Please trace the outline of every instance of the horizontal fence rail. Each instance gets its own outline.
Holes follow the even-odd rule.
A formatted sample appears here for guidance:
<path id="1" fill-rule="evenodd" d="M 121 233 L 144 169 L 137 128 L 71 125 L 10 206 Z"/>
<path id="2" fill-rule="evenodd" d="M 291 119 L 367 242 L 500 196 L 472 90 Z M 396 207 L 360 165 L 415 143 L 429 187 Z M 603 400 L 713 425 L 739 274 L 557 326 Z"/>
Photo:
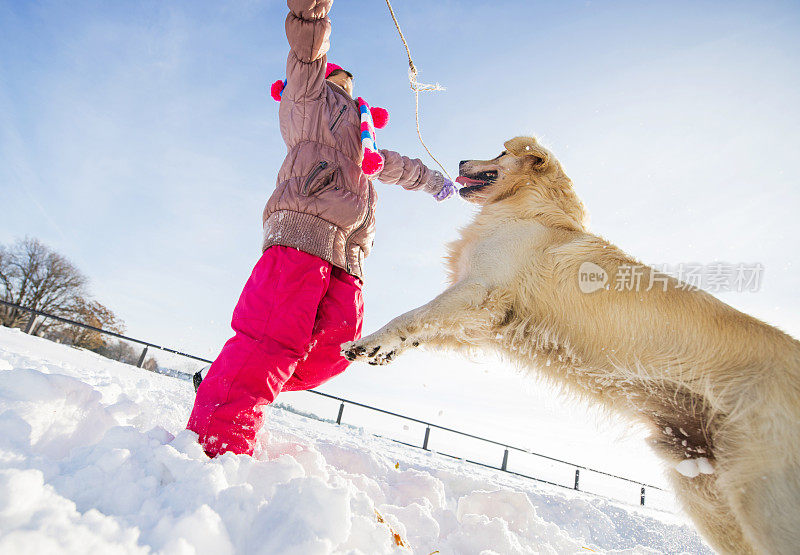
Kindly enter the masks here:
<path id="1" fill-rule="evenodd" d="M 580 489 L 581 471 L 588 472 L 636 486 L 639 490 L 639 504 L 645 506 L 646 490 L 665 492 L 665 489 L 633 479 L 606 472 L 497 441 L 369 405 L 311 389 L 309 393 L 339 402 L 338 412 L 335 422 L 341 426 L 346 405 L 363 408 L 368 410 L 425 426 L 425 432 L 420 445 L 411 444 L 394 438 L 381 436 L 400 444 L 460 460 L 489 469 L 496 470 L 515 476 L 567 489 L 580 491 L 600 498 L 613 499 L 607 496 Z M 430 449 L 430 438 L 432 429 L 443 431 L 479 441 L 485 444 L 503 448 L 502 462 L 497 466 Z M 36 318 L 40 317 L 81 328 L 140 345 L 144 347 L 138 361 L 138 367 L 143 367 L 149 349 L 155 349 L 206 364 L 212 364 L 211 360 L 145 341 L 102 329 L 80 322 L 57 316 L 0 299 L 0 304 L 24 311 L 31 315 L 24 331 L 29 334 L 33 329 Z M 526 474 L 512 471 L 508 467 L 510 452 L 517 452 L 570 467 L 574 469 L 574 482 L 570 484 L 557 483 Z M 176 371 L 180 376 L 170 373 L 164 375 L 178 379 L 191 380 L 192 374 Z M 306 416 L 322 420 L 316 414 L 310 414 Z"/>

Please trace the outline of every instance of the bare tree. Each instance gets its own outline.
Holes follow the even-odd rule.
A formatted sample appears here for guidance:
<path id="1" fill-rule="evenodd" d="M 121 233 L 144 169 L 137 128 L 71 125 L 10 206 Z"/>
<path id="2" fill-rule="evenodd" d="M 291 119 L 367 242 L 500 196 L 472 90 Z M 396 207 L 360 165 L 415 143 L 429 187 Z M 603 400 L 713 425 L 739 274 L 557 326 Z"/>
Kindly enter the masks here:
<path id="1" fill-rule="evenodd" d="M 26 238 L 17 242 L 10 247 L 0 246 L 0 298 L 36 310 L 43 311 L 66 318 L 75 314 L 76 299 L 86 296 L 87 278 L 68 260 L 36 239 Z M 0 324 L 11 327 L 21 327 L 29 318 L 26 312 L 3 304 L 0 308 Z"/>
<path id="2" fill-rule="evenodd" d="M 26 237 L 10 246 L 0 245 L 0 299 L 32 309 L 79 322 L 94 327 L 118 333 L 124 333 L 124 325 L 111 310 L 89 297 L 87 290 L 88 279 L 71 262 L 36 239 Z M 99 332 L 41 317 L 36 320 L 31 332 L 57 341 L 93 350 L 98 352 L 107 346 L 107 341 Z M 0 325 L 11 327 L 22 327 L 28 323 L 31 317 L 29 312 L 13 307 L 0 304 Z M 119 357 L 130 359 L 132 354 L 118 352 Z"/>
<path id="3" fill-rule="evenodd" d="M 116 342 L 111 341 L 97 350 L 98 353 L 108 358 L 128 364 L 134 365 L 138 363 L 140 353 L 135 350 L 131 345 L 126 342 L 121 340 L 114 341 Z"/>
<path id="4" fill-rule="evenodd" d="M 128 342 L 121 340 L 112 340 L 92 350 L 108 358 L 132 365 L 137 365 L 141 356 L 143 351 L 138 346 L 134 347 Z M 151 356 L 146 358 L 142 365 L 143 369 L 151 371 L 157 371 L 159 367 L 155 358 Z"/>

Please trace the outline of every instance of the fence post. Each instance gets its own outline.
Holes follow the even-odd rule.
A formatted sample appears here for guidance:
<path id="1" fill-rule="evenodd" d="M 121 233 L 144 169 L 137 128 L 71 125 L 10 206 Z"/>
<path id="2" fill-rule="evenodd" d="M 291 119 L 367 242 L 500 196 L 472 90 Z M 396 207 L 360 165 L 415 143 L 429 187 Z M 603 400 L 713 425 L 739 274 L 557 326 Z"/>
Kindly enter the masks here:
<path id="1" fill-rule="evenodd" d="M 644 485 L 641 489 L 641 492 L 640 503 L 643 507 L 645 504 L 645 488 Z"/>
<path id="2" fill-rule="evenodd" d="M 509 453 L 508 449 L 505 449 L 502 462 L 501 469 L 503 471 L 507 471 L 507 466 Z"/>
<path id="3" fill-rule="evenodd" d="M 30 334 L 32 332 L 37 316 L 35 313 L 31 313 L 30 317 L 26 326 L 25 330 L 24 330 L 26 334 Z"/>
<path id="4" fill-rule="evenodd" d="M 579 489 L 580 469 L 576 468 L 575 473 L 574 488 L 575 490 L 579 490 Z"/>
<path id="5" fill-rule="evenodd" d="M 430 427 L 426 427 L 424 439 L 422 448 L 425 450 L 428 450 L 428 445 L 430 433 Z"/>
<path id="6" fill-rule="evenodd" d="M 142 369 L 148 350 L 148 346 L 145 346 L 139 358 L 137 366 Z"/>
<path id="7" fill-rule="evenodd" d="M 345 406 L 343 402 L 340 405 L 336 422 L 337 425 L 341 424 L 341 421 L 344 409 Z"/>

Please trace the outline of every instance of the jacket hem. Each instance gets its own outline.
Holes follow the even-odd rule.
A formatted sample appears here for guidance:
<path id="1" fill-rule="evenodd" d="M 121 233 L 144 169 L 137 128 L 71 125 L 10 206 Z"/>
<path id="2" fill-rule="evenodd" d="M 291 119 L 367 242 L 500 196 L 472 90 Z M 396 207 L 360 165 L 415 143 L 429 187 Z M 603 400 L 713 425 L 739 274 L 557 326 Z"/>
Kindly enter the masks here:
<path id="1" fill-rule="evenodd" d="M 264 238 L 262 246 L 262 252 L 268 248 L 277 245 L 295 248 L 323 259 L 363 281 L 363 270 L 362 263 L 364 255 L 360 246 L 356 245 L 351 246 L 348 252 L 344 252 L 345 237 L 341 230 L 334 224 L 314 215 L 288 210 L 280 210 L 271 214 L 264 222 Z"/>

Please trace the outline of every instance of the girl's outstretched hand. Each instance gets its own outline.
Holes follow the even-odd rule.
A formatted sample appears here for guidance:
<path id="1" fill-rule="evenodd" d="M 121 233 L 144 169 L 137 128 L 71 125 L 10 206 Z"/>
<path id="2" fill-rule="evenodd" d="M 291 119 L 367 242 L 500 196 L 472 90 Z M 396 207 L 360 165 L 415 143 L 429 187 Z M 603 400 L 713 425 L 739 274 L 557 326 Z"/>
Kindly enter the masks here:
<path id="1" fill-rule="evenodd" d="M 435 199 L 440 202 L 446 200 L 450 198 L 456 194 L 458 189 L 454 183 L 445 177 L 444 179 L 444 183 L 441 190 L 436 194 L 434 196 Z"/>

